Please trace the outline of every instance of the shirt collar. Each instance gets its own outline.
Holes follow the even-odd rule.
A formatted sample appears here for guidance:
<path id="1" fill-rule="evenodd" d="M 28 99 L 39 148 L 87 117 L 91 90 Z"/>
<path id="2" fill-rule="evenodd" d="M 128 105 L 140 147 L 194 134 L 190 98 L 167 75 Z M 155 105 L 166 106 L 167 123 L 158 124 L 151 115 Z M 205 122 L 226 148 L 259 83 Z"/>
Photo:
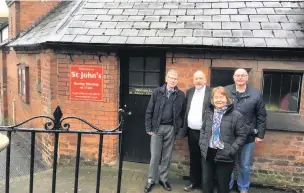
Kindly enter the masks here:
<path id="1" fill-rule="evenodd" d="M 167 88 L 169 87 L 166 88 L 167 90 L 168 91 L 174 92 L 176 90 L 173 88 Z"/>
<path id="2" fill-rule="evenodd" d="M 199 91 L 197 92 L 204 91 L 206 87 L 206 86 L 201 87 L 203 88 L 195 88 L 195 91 Z"/>

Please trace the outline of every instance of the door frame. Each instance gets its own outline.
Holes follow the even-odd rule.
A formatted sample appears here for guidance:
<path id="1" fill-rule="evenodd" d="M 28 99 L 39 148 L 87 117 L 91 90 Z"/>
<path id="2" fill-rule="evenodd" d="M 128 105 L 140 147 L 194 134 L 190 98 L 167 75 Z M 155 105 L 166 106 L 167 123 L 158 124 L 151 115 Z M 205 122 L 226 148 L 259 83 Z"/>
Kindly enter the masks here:
<path id="1" fill-rule="evenodd" d="M 122 50 L 118 53 L 119 61 L 119 71 L 120 75 L 119 92 L 119 108 L 121 108 L 127 110 L 124 106 L 125 103 L 124 98 L 128 94 L 129 82 L 128 83 L 129 74 L 127 73 L 122 73 L 125 72 L 129 72 L 129 67 L 128 58 L 131 57 L 160 57 L 161 72 L 159 73 L 162 75 L 161 80 L 162 78 L 165 84 L 165 79 L 166 73 L 165 75 L 166 69 L 166 54 L 164 51 L 154 50 L 156 49 L 142 50 L 133 49 L 131 50 Z"/>
<path id="2" fill-rule="evenodd" d="M 160 77 L 161 81 L 159 86 L 161 86 L 164 82 L 165 84 L 166 68 L 166 54 L 165 52 L 153 49 L 148 49 L 140 50 L 136 49 L 134 49 L 129 50 L 122 50 L 118 53 L 119 61 L 119 71 L 120 75 L 119 92 L 119 108 L 121 108 L 125 110 L 126 114 L 127 117 L 129 112 L 128 107 L 125 107 L 126 102 L 125 99 L 129 93 L 129 65 L 128 58 L 131 57 L 160 57 Z M 126 120 L 124 129 L 128 127 L 127 122 Z"/>

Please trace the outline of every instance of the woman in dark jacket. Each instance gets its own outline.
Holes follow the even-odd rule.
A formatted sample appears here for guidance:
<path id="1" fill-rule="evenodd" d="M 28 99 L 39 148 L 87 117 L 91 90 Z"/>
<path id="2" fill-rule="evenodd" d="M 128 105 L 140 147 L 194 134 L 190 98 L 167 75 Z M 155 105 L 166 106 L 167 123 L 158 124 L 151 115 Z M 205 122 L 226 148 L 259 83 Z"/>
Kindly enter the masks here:
<path id="1" fill-rule="evenodd" d="M 200 134 L 200 139 L 199 143 L 201 151 L 201 154 L 204 158 L 202 162 L 203 170 L 203 193 L 213 193 L 214 184 L 213 183 L 216 176 L 218 184 L 218 193 L 229 193 L 229 184 L 234 165 L 236 154 L 244 144 L 247 136 L 247 129 L 243 122 L 242 116 L 239 112 L 235 111 L 229 96 L 224 87 L 217 87 L 212 90 L 211 101 L 212 105 L 206 110 L 202 128 Z"/>

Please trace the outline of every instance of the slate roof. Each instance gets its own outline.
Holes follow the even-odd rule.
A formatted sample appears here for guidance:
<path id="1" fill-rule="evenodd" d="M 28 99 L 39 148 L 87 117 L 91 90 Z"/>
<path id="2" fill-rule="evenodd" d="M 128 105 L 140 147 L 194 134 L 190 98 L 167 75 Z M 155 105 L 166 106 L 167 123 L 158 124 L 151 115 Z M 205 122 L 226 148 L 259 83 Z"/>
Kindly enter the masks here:
<path id="1" fill-rule="evenodd" d="M 8 18 L 6 17 L 0 17 L 0 30 L 7 26 L 8 26 Z"/>
<path id="2" fill-rule="evenodd" d="M 239 1 L 231 0 L 88 0 L 84 1 L 69 1 L 64 3 L 35 27 L 9 45 L 16 46 L 33 45 L 48 42 L 115 44 L 156 45 L 180 45 L 248 47 L 270 47 L 293 48 L 304 47 L 304 1 L 296 0 L 289 1 L 285 0 L 237 0 Z"/>

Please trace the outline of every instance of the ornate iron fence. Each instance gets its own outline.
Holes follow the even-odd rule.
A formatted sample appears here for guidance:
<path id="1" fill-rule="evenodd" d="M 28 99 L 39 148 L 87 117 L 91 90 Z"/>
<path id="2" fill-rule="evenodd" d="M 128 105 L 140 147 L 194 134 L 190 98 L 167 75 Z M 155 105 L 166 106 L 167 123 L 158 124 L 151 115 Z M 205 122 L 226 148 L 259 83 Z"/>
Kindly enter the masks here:
<path id="1" fill-rule="evenodd" d="M 63 133 L 71 134 L 72 133 L 77 134 L 76 164 L 75 166 L 74 193 L 78 193 L 78 183 L 80 160 L 81 147 L 81 143 L 82 135 L 88 134 L 92 134 L 99 135 L 98 154 L 98 158 L 96 180 L 96 193 L 100 192 L 101 167 L 102 163 L 102 157 L 103 141 L 104 135 L 115 135 L 119 136 L 119 163 L 118 170 L 117 189 L 117 193 L 120 193 L 121 189 L 122 170 L 123 162 L 123 133 L 125 112 L 121 109 L 118 111 L 119 115 L 119 124 L 117 128 L 111 129 L 102 129 L 97 127 L 86 120 L 74 116 L 70 116 L 63 118 L 63 114 L 61 110 L 60 106 L 57 106 L 53 114 L 53 118 L 48 116 L 41 115 L 30 118 L 20 123 L 15 125 L 5 126 L 0 126 L 0 131 L 7 131 L 7 135 L 10 141 L 6 151 L 6 170 L 5 189 L 5 193 L 10 193 L 10 172 L 11 152 L 11 148 L 12 132 L 27 132 L 31 133 L 30 175 L 29 184 L 29 193 L 33 193 L 34 175 L 34 171 L 35 147 L 36 133 L 45 133 L 54 134 L 54 152 L 52 167 L 52 193 L 56 193 L 56 182 L 57 166 L 59 135 Z M 44 118 L 50 120 L 44 124 L 44 129 L 17 128 L 20 126 L 33 120 Z M 64 122 L 71 119 L 78 120 L 92 128 L 94 130 L 70 130 L 70 123 Z"/>

